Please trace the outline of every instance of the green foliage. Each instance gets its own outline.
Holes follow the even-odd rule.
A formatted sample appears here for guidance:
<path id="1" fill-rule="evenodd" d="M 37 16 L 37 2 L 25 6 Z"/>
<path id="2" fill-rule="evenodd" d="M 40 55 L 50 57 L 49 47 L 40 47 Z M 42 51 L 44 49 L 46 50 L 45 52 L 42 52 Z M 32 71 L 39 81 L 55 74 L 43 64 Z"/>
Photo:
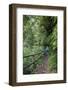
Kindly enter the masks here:
<path id="1" fill-rule="evenodd" d="M 24 41 L 23 43 L 24 47 L 23 54 L 24 52 L 24 56 L 26 56 L 34 54 L 42 52 L 47 46 L 49 47 L 48 58 L 48 64 L 49 72 L 56 72 L 57 70 L 57 58 L 56 60 L 57 56 L 57 17 L 55 16 L 38 16 L 28 15 L 24 15 L 23 18 L 23 29 L 24 27 L 23 36 Z M 42 57 L 40 57 L 40 59 L 39 56 L 39 55 L 27 57 L 28 58 L 24 58 L 23 63 L 24 65 L 22 66 L 26 67 L 35 60 L 37 59 L 39 58 L 39 59 L 39 60 L 26 69 L 23 70 L 24 75 L 25 74 L 29 74 L 32 73 L 35 68 L 36 68 L 37 64 L 39 64 L 43 63 L 43 54 L 41 53 Z"/>
<path id="2" fill-rule="evenodd" d="M 56 73 L 57 71 L 57 54 L 52 53 L 49 57 L 48 61 L 49 61 L 48 65 L 49 69 L 48 67 L 49 72 Z"/>

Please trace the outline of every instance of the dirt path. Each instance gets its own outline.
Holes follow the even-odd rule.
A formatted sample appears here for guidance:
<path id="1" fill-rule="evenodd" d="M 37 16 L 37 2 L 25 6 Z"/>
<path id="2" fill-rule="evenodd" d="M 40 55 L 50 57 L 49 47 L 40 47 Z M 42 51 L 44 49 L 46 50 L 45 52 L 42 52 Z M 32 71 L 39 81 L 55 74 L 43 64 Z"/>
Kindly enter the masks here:
<path id="1" fill-rule="evenodd" d="M 34 71 L 35 75 L 36 74 L 48 73 L 48 56 L 44 56 L 43 59 L 43 63 L 39 65 L 37 65 L 37 67 Z"/>

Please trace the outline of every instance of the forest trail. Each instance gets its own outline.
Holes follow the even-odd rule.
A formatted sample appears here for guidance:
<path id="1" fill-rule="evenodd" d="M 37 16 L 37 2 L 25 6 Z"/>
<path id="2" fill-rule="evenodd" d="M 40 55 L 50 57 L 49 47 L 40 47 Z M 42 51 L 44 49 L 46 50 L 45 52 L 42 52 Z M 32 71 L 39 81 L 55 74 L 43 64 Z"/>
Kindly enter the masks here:
<path id="1" fill-rule="evenodd" d="M 43 63 L 38 65 L 37 66 L 35 70 L 34 71 L 35 74 L 39 74 L 48 73 L 48 56 L 44 56 L 43 59 Z"/>

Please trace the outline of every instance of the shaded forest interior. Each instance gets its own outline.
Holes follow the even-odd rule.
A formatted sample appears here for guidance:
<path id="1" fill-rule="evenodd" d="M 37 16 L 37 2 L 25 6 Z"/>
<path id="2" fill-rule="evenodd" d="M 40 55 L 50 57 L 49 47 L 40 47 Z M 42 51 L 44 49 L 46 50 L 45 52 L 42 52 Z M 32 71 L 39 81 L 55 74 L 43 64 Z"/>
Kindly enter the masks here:
<path id="1" fill-rule="evenodd" d="M 23 49 L 24 47 L 23 54 L 23 74 L 35 74 L 50 73 L 56 73 L 57 71 L 57 16 L 45 16 L 29 15 L 23 15 Z"/>

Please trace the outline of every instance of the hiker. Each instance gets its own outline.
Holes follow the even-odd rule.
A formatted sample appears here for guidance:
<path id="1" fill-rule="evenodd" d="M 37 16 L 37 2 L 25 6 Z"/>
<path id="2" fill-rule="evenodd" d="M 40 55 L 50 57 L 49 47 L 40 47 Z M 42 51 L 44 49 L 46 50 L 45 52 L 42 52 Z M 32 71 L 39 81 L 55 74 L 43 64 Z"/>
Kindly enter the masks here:
<path id="1" fill-rule="evenodd" d="M 44 50 L 44 55 L 48 55 L 49 49 L 49 47 L 47 45 L 46 48 Z"/>

